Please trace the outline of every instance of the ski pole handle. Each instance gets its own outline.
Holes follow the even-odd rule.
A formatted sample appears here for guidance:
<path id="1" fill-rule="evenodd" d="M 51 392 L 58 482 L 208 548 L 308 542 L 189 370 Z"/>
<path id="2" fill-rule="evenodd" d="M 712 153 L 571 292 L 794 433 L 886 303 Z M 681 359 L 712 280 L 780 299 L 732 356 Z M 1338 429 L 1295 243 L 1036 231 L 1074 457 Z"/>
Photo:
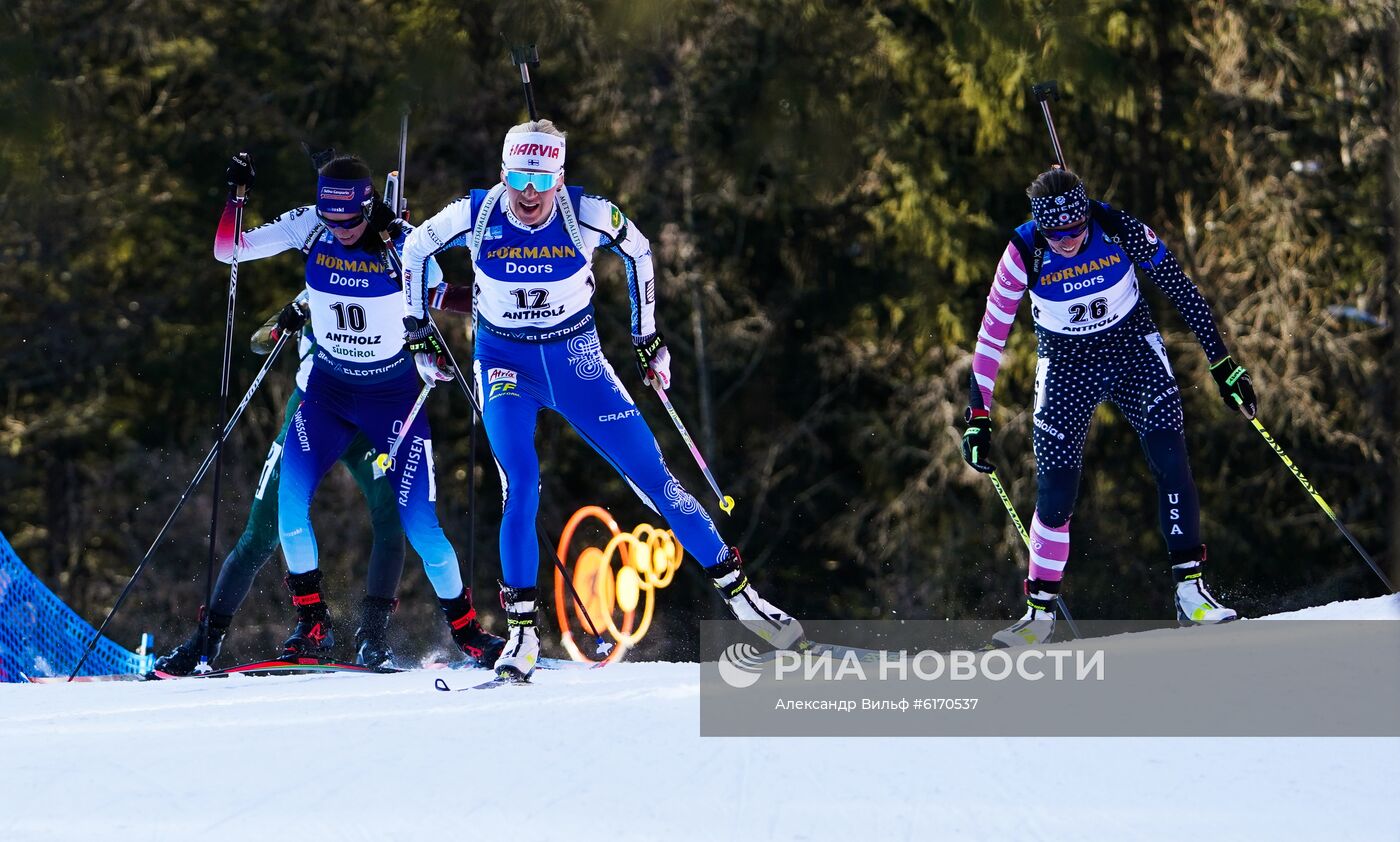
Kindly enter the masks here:
<path id="1" fill-rule="evenodd" d="M 653 378 L 651 383 L 681 436 L 701 469 L 713 492 L 719 500 L 719 508 L 727 514 L 732 514 L 735 503 L 732 497 L 723 494 L 707 464 L 670 401 L 665 391 L 658 380 Z"/>

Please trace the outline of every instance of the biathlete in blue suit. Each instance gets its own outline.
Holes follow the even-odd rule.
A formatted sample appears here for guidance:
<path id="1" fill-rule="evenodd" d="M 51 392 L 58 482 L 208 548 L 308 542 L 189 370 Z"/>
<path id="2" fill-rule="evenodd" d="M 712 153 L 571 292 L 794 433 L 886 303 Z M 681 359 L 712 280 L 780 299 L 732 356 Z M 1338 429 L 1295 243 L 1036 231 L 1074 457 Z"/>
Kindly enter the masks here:
<path id="1" fill-rule="evenodd" d="M 424 310 L 434 281 L 433 257 L 449 248 L 468 247 L 475 272 L 475 382 L 482 397 L 485 427 L 504 482 L 504 513 L 500 535 L 504 603 L 508 614 L 509 637 L 496 671 L 522 677 L 531 674 L 540 649 L 535 624 L 539 554 L 535 526 L 539 497 L 540 468 L 534 441 L 537 415 L 543 407 L 559 412 L 667 521 L 683 545 L 700 561 L 737 618 L 777 647 L 790 647 L 803 639 L 799 622 L 758 596 L 744 577 L 738 552 L 720 537 L 710 517 L 670 472 L 649 429 L 628 392 L 601 351 L 591 300 L 595 287 L 591 261 L 598 250 L 614 252 L 625 265 L 631 308 L 631 334 L 644 382 L 670 386 L 670 355 L 654 321 L 655 283 L 650 245 L 644 235 L 610 201 L 564 185 L 565 135 L 550 122 L 542 119 L 513 127 L 505 137 L 500 184 L 456 200 L 407 236 L 403 249 L 407 329 L 420 375 L 427 381 L 448 376 L 437 369 L 439 340 Z"/>
<path id="2" fill-rule="evenodd" d="M 402 292 L 382 238 L 387 231 L 400 243 L 411 228 L 398 221 L 374 190 L 370 168 L 357 158 L 343 155 L 321 168 L 315 205 L 296 208 L 241 236 L 237 259 L 253 260 L 296 249 L 305 256 L 305 288 L 316 352 L 303 399 L 292 418 L 284 446 L 281 483 L 278 495 L 278 529 L 289 572 L 287 582 L 300 620 L 284 646 L 284 655 L 324 657 L 334 644 L 330 613 L 322 596 L 317 546 L 308 511 L 318 483 L 359 431 L 382 452 L 389 451 L 422 386 L 401 339 Z M 492 666 L 505 641 L 482 629 L 461 576 L 456 553 L 441 529 L 435 511 L 436 491 L 432 443 L 426 413 L 417 414 L 383 482 L 391 484 L 405 535 L 419 555 L 459 647 L 479 661 Z M 232 259 L 237 196 L 231 196 L 216 239 L 215 256 L 226 262 Z M 450 293 L 434 261 L 421 282 L 435 306 L 443 306 Z"/>

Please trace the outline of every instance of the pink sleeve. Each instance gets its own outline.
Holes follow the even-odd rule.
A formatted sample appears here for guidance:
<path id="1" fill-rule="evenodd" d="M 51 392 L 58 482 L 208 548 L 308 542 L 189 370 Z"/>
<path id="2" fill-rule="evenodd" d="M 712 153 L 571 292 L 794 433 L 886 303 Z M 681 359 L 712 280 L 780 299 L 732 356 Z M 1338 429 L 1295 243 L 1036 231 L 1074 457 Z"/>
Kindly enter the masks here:
<path id="1" fill-rule="evenodd" d="M 230 196 L 227 202 L 217 228 L 214 249 L 214 257 L 221 262 L 228 263 L 232 261 L 234 246 L 234 240 L 238 207 L 244 203 L 247 199 L 240 199 Z M 246 237 L 243 237 L 239 248 L 247 248 Z"/>
<path id="2" fill-rule="evenodd" d="M 1009 243 L 998 264 L 995 278 L 988 296 L 984 314 L 979 331 L 973 361 L 973 373 L 981 393 L 984 407 L 990 412 L 993 404 L 993 393 L 1002 355 L 1014 321 L 1018 305 L 1026 290 L 1026 271 L 1018 249 Z"/>

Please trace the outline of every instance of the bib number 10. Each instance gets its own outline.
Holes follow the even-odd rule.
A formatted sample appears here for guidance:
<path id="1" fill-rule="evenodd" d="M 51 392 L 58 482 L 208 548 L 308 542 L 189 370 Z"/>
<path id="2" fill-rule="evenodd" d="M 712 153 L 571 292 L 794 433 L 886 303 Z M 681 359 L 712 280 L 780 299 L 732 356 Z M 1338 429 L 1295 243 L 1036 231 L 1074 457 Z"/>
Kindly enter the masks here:
<path id="1" fill-rule="evenodd" d="M 1108 309 L 1108 300 L 1104 298 L 1095 298 L 1086 305 L 1081 303 L 1073 305 L 1069 308 L 1072 323 L 1081 323 L 1090 318 L 1097 320 L 1105 317 Z"/>
<path id="2" fill-rule="evenodd" d="M 330 304 L 330 309 L 335 313 L 338 329 L 342 331 L 349 330 L 356 332 L 364 332 L 367 325 L 366 313 L 362 305 L 355 303 L 348 304 L 338 301 Z"/>

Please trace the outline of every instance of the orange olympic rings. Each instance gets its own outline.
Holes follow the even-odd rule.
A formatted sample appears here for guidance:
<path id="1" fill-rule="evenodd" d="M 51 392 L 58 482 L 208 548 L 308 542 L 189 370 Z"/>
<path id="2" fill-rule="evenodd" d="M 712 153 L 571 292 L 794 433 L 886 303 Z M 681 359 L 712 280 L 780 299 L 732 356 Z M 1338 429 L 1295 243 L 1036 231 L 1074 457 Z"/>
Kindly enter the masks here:
<path id="1" fill-rule="evenodd" d="M 630 532 L 623 532 L 607 510 L 597 506 L 585 506 L 574 513 L 564 528 L 556 552 L 560 561 L 566 568 L 568 549 L 578 526 L 588 518 L 597 519 L 612 535 L 605 548 L 585 547 L 575 561 L 571 579 L 587 609 L 587 617 L 595 628 L 611 637 L 616 644 L 603 663 L 618 660 L 647 633 L 653 617 L 656 590 L 669 586 L 684 557 L 684 549 L 669 530 L 660 530 L 648 524 L 640 524 Z M 557 567 L 554 572 L 554 607 L 561 634 L 561 643 L 575 661 L 596 662 L 581 651 L 573 639 L 570 615 L 581 625 L 587 625 L 577 603 L 567 594 L 563 575 Z M 620 627 L 613 618 L 617 611 L 622 615 Z M 621 565 L 614 574 L 613 561 L 616 556 Z M 636 616 L 640 605 L 640 621 Z"/>

